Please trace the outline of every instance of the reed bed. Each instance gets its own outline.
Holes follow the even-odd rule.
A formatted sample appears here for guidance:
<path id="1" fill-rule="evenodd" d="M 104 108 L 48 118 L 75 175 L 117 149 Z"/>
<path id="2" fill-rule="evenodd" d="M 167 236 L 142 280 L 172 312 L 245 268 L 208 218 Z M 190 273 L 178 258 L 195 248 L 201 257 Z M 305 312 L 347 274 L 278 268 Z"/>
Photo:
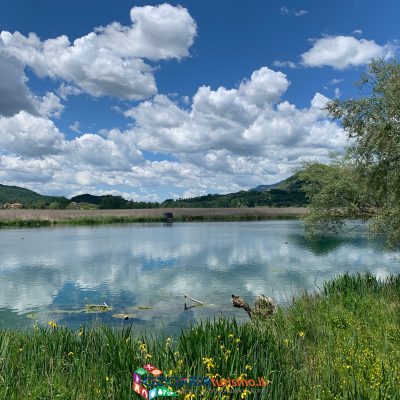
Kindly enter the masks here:
<path id="1" fill-rule="evenodd" d="M 124 223 L 165 222 L 164 212 L 168 211 L 173 213 L 175 222 L 216 221 L 233 221 L 298 218 L 307 211 L 303 208 L 263 208 L 208 208 L 152 209 L 112 210 L 10 210 L 0 210 L 0 227 L 33 227 L 48 226 L 60 224 L 73 225 L 92 225 L 101 224 Z"/>
<path id="2" fill-rule="evenodd" d="M 369 274 L 341 276 L 325 284 L 318 294 L 305 293 L 286 308 L 281 308 L 271 319 L 239 324 L 234 320 L 220 319 L 197 324 L 185 330 L 176 338 L 158 337 L 150 334 L 140 338 L 130 329 L 114 329 L 104 326 L 84 328 L 74 331 L 50 321 L 47 328 L 35 326 L 29 331 L 0 331 L 0 399 L 115 399 L 140 398 L 132 393 L 131 372 L 150 361 L 171 377 L 207 377 L 221 383 L 221 378 L 265 379 L 265 387 L 233 387 L 229 385 L 214 387 L 207 385 L 174 387 L 179 393 L 181 399 L 285 399 L 292 400 L 327 399 L 400 399 L 400 276 L 392 276 L 383 281 Z"/>

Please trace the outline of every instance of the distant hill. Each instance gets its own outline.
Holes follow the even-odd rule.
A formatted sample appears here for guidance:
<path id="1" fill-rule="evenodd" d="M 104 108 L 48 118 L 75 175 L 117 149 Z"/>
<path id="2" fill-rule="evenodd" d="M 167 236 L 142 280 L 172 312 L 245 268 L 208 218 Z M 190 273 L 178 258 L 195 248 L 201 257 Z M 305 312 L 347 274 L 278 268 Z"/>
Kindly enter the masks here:
<path id="1" fill-rule="evenodd" d="M 31 205 L 35 203 L 40 202 L 50 203 L 56 200 L 58 198 L 49 196 L 44 196 L 33 191 L 28 189 L 16 186 L 9 186 L 0 184 L 0 204 L 9 203 L 20 203 L 24 205 Z"/>
<path id="2" fill-rule="evenodd" d="M 105 196 L 99 196 L 88 194 L 82 194 L 71 198 L 70 200 L 71 202 L 82 203 L 86 203 L 90 204 L 99 205 Z"/>
<path id="3" fill-rule="evenodd" d="M 302 183 L 295 174 L 285 180 L 272 185 L 261 185 L 247 191 L 242 191 L 235 193 L 231 193 L 223 195 L 217 194 L 211 194 L 194 198 L 173 200 L 169 199 L 163 202 L 160 206 L 173 208 L 180 207 L 207 208 L 220 207 L 255 207 L 259 206 L 276 207 L 299 207 L 307 204 L 307 200 L 305 195 L 301 188 Z"/>
<path id="4" fill-rule="evenodd" d="M 264 192 L 270 190 L 270 189 L 279 188 L 280 185 L 284 183 L 285 183 L 286 180 L 282 180 L 284 181 L 280 181 L 274 184 L 264 185 L 259 185 L 256 187 L 249 190 L 250 191 L 260 192 Z"/>
<path id="5" fill-rule="evenodd" d="M 20 203 L 29 208 L 82 208 L 86 207 L 104 209 L 155 208 L 163 207 L 170 208 L 186 207 L 201 208 L 251 207 L 258 207 L 262 206 L 271 207 L 299 207 L 307 204 L 307 199 L 301 189 L 302 183 L 295 174 L 289 178 L 272 185 L 260 185 L 248 191 L 243 191 L 221 195 L 222 194 L 210 194 L 203 196 L 186 199 L 168 199 L 161 203 L 151 202 L 139 202 L 129 201 L 119 196 L 108 195 L 98 196 L 87 194 L 82 194 L 74 197 L 69 200 L 64 197 L 45 196 L 24 188 L 13 186 L 0 185 L 0 204 L 11 203 Z"/>

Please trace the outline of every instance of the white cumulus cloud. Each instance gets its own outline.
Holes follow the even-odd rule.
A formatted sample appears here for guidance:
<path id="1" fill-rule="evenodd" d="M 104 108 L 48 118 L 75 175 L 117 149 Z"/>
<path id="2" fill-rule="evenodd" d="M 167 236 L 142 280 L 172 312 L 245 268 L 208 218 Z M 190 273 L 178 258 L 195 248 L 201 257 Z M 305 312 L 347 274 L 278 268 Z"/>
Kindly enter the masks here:
<path id="1" fill-rule="evenodd" d="M 178 59 L 187 56 L 197 31 L 196 24 L 185 8 L 172 6 L 167 3 L 156 6 L 134 7 L 131 11 L 132 26 L 123 26 L 117 22 L 96 29 L 85 36 L 76 39 L 71 43 L 66 35 L 42 41 L 34 32 L 26 36 L 18 32 L 11 33 L 6 31 L 1 32 L 0 36 L 3 50 L 10 56 L 32 69 L 40 77 L 49 77 L 67 82 L 64 88 L 69 89 L 64 94 L 83 91 L 97 97 L 107 95 L 130 100 L 144 99 L 155 94 L 157 90 L 152 67 L 146 63 L 145 58 L 156 61 L 174 58 Z"/>
<path id="2" fill-rule="evenodd" d="M 28 88 L 26 84 L 27 80 L 24 73 L 24 64 L 6 51 L 3 41 L 0 36 L 0 116 L 12 116 L 23 110 L 32 113 L 37 113 L 33 96 Z"/>
<path id="3" fill-rule="evenodd" d="M 319 93 L 316 93 L 311 102 L 312 107 L 323 109 L 329 100 L 327 97 Z"/>
<path id="4" fill-rule="evenodd" d="M 125 115 L 135 120 L 135 125 L 129 131 L 139 150 L 174 155 L 177 161 L 139 164 L 133 168 L 136 177 L 141 181 L 173 184 L 186 189 L 185 193 L 201 193 L 219 190 L 233 191 L 237 188 L 247 187 L 253 183 L 267 180 L 273 182 L 289 175 L 294 167 L 298 166 L 305 159 L 326 159 L 330 150 L 342 150 L 346 142 L 346 136 L 338 125 L 328 120 L 324 107 L 329 98 L 317 93 L 311 101 L 309 108 L 299 109 L 281 98 L 290 84 L 285 74 L 264 67 L 253 73 L 250 79 L 245 79 L 235 88 L 220 87 L 214 90 L 205 86 L 199 88 L 191 100 L 189 107 L 182 108 L 167 96 L 159 95 L 127 111 Z"/>
<path id="5" fill-rule="evenodd" d="M 144 160 L 141 152 L 136 148 L 132 139 L 126 134 L 124 134 L 117 130 L 111 130 L 105 138 L 97 134 L 91 134 L 87 133 L 80 136 L 71 141 L 65 143 L 65 152 L 69 153 L 72 160 L 79 164 L 87 164 L 100 169 L 119 171 L 125 171 L 130 169 L 133 164 L 139 163 Z"/>
<path id="6" fill-rule="evenodd" d="M 41 192 L 70 194 L 80 192 L 90 192 L 137 193 L 136 199 L 154 199 L 154 189 L 167 188 L 175 193 L 181 192 L 183 196 L 213 192 L 226 193 L 256 186 L 261 183 L 273 183 L 285 178 L 305 159 L 326 160 L 330 150 L 342 150 L 346 142 L 346 135 L 337 124 L 329 120 L 323 107 L 329 99 L 318 93 L 310 100 L 309 107 L 300 109 L 283 98 L 290 84 L 286 75 L 263 66 L 233 88 L 200 86 L 192 98 L 187 98 L 184 105 L 165 95 L 156 95 L 150 100 L 145 100 L 125 112 L 125 116 L 134 120 L 134 124 L 124 131 L 114 129 L 97 133 L 87 132 L 67 140 L 48 117 L 35 117 L 23 111 L 13 117 L 0 118 L 0 168 L 2 181 L 7 184 L 17 184 L 24 181 L 24 186 Z M 145 158 L 146 151 L 168 156 L 166 160 L 151 161 Z M 53 97 L 53 105 L 58 104 Z"/>
<path id="7" fill-rule="evenodd" d="M 313 127 L 331 127 L 335 133 L 323 147 L 333 146 L 340 147 L 343 143 L 342 132 L 336 124 L 325 125 L 326 115 L 322 109 L 328 99 L 320 93 L 316 94 L 309 109 L 300 110 L 286 101 L 279 102 L 289 85 L 286 75 L 264 67 L 253 73 L 250 79 L 243 80 L 237 89 L 228 89 L 223 87 L 213 90 L 209 87 L 200 87 L 193 98 L 190 109 L 182 109 L 167 96 L 159 95 L 150 101 L 146 101 L 126 112 L 127 116 L 135 119 L 136 125 L 131 132 L 136 137 L 138 149 L 189 156 L 198 163 L 201 158 L 203 164 L 219 164 L 225 156 L 219 154 L 215 163 L 208 152 L 227 151 L 230 155 L 247 156 L 263 155 L 270 158 L 274 151 L 274 146 L 300 146 L 313 131 Z M 234 168 L 229 167 L 233 162 L 224 160 L 225 166 L 233 173 Z M 285 148 L 286 153 L 292 152 L 292 148 Z M 197 156 L 206 153 L 205 157 Z M 280 150 L 276 149 L 278 155 Z"/>
<path id="8" fill-rule="evenodd" d="M 57 128 L 52 121 L 46 118 L 33 116 L 25 111 L 21 111 L 12 117 L 0 117 L 0 150 L 25 156 L 38 157 L 50 154 L 55 154 L 59 152 L 64 138 L 63 134 Z"/>
<path id="9" fill-rule="evenodd" d="M 302 64 L 309 67 L 316 67 L 329 66 L 339 70 L 342 70 L 352 66 L 358 66 L 367 64 L 371 59 L 380 57 L 387 58 L 393 56 L 394 48 L 390 43 L 382 46 L 377 44 L 374 40 L 358 39 L 351 36 L 329 36 L 315 40 L 311 49 L 301 55 Z"/>
<path id="10" fill-rule="evenodd" d="M 64 106 L 61 102 L 60 98 L 52 92 L 47 92 L 41 99 L 37 100 L 38 104 L 37 107 L 39 112 L 42 116 L 49 117 L 53 117 L 60 118 L 62 112 L 64 108 Z"/>

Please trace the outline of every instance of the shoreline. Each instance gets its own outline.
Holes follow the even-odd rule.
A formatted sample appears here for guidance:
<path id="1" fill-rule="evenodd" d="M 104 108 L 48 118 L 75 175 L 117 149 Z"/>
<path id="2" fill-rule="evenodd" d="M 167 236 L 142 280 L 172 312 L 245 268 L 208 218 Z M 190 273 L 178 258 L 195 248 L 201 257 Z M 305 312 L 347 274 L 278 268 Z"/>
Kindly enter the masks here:
<path id="1" fill-rule="evenodd" d="M 278 219 L 297 219 L 306 214 L 308 209 L 299 207 L 277 208 L 258 207 L 256 208 L 173 208 L 139 209 L 97 210 L 38 210 L 34 209 L 0 210 L 0 227 L 27 227 L 61 225 L 93 225 L 102 224 L 127 223 L 166 222 L 164 215 L 165 212 L 172 212 L 174 217 L 173 222 L 219 221 L 244 221 Z"/>

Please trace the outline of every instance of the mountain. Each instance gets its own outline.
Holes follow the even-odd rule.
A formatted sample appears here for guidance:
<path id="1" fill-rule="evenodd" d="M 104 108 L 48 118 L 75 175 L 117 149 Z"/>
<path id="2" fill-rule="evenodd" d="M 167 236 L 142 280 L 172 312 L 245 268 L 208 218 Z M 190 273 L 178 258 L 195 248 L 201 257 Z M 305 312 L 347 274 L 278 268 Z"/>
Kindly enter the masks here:
<path id="1" fill-rule="evenodd" d="M 264 192 L 270 190 L 270 189 L 279 188 L 279 185 L 283 184 L 286 180 L 282 180 L 274 184 L 264 185 L 259 185 L 256 187 L 249 190 L 250 191 L 260 192 Z"/>

